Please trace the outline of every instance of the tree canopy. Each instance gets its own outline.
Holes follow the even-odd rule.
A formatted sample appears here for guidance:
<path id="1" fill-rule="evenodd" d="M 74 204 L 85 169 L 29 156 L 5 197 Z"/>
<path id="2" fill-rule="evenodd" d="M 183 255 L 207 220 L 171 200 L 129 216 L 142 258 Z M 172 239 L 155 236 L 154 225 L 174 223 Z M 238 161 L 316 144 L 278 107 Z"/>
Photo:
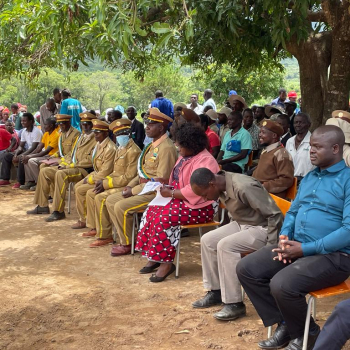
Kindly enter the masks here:
<path id="1" fill-rule="evenodd" d="M 340 0 L 175 0 L 113 0 L 16 0 L 3 4 L 0 16 L 0 71 L 2 76 L 16 73 L 32 77 L 37 76 L 43 67 L 66 67 L 72 70 L 78 69 L 79 64 L 86 64 L 86 59 L 99 58 L 106 66 L 135 70 L 140 78 L 148 71 L 166 63 L 175 55 L 186 65 L 190 64 L 205 70 L 212 65 L 219 66 L 226 63 L 244 73 L 273 64 L 278 70 L 280 59 L 292 54 L 297 58 L 300 66 L 301 92 L 305 97 L 303 105 L 312 115 L 317 125 L 334 109 L 348 107 L 350 67 L 348 63 L 350 52 L 350 25 L 349 2 Z"/>

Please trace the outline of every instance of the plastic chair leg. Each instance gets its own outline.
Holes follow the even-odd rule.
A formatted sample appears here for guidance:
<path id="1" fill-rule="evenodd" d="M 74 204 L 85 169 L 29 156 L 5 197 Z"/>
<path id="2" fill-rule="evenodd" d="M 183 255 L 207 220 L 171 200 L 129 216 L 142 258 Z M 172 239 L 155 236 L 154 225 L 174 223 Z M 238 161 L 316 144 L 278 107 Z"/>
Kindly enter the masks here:
<path id="1" fill-rule="evenodd" d="M 179 239 L 178 245 L 176 251 L 176 266 L 175 277 L 176 279 L 179 278 L 179 268 L 180 252 L 180 243 L 181 239 Z"/>
<path id="2" fill-rule="evenodd" d="M 244 301 L 245 295 L 245 291 L 241 285 L 242 299 L 242 301 Z"/>
<path id="3" fill-rule="evenodd" d="M 308 301 L 307 314 L 305 323 L 304 336 L 303 342 L 303 346 L 302 350 L 307 350 L 307 346 L 309 331 L 310 321 L 311 315 L 311 311 L 315 302 L 315 298 L 312 296 L 310 296 Z M 314 316 L 315 318 L 315 315 Z"/>

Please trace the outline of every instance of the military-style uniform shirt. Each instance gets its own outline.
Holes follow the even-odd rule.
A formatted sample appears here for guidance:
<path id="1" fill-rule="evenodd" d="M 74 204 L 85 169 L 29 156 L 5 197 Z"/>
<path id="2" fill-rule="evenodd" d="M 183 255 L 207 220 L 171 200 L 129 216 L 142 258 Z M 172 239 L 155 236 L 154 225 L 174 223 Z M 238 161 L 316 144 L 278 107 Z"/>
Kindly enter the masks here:
<path id="1" fill-rule="evenodd" d="M 278 141 L 268 146 L 262 151 L 258 165 L 254 171 L 252 176 L 261 182 L 267 191 L 280 197 L 285 198 L 287 191 L 287 189 L 293 185 L 294 175 L 294 167 L 292 158 L 285 148 Z"/>
<path id="2" fill-rule="evenodd" d="M 88 183 L 92 185 L 97 181 L 103 179 L 112 172 L 114 163 L 114 159 L 116 152 L 116 146 L 114 142 L 108 137 L 101 143 L 97 143 L 93 152 L 92 158 L 94 171 L 88 175 L 87 179 Z"/>
<path id="3" fill-rule="evenodd" d="M 143 160 L 143 169 L 150 178 L 160 178 L 169 179 L 172 170 L 176 162 L 177 158 L 177 151 L 173 143 L 168 137 L 165 133 L 161 138 L 151 144 Z M 140 193 L 145 185 L 145 183 L 140 183 L 140 177 L 138 174 L 134 179 L 129 182 L 128 186 L 132 187 L 132 192 L 134 196 Z"/>
<path id="4" fill-rule="evenodd" d="M 61 167 L 70 168 L 74 168 L 78 167 L 87 169 L 92 168 L 92 154 L 96 144 L 96 142 L 93 131 L 89 134 L 81 134 L 72 151 L 64 157 L 59 165 Z"/>
<path id="5" fill-rule="evenodd" d="M 61 148 L 62 154 L 61 156 L 58 151 L 56 154 L 52 155 L 52 157 L 59 157 L 64 156 L 70 153 L 76 141 L 80 134 L 78 130 L 71 126 L 69 130 L 67 132 L 63 133 L 61 131 L 60 136 L 58 142 Z"/>
<path id="6" fill-rule="evenodd" d="M 278 235 L 283 223 L 283 215 L 272 198 L 261 183 L 255 179 L 246 175 L 228 172 L 219 172 L 225 174 L 226 182 L 226 192 L 221 194 L 220 198 L 235 221 L 240 225 L 267 226 L 267 244 L 275 244 L 278 240 Z"/>
<path id="7" fill-rule="evenodd" d="M 112 170 L 108 176 L 103 180 L 103 186 L 105 190 L 113 188 L 117 188 L 124 187 L 136 176 L 137 172 L 137 162 L 139 157 L 141 153 L 141 150 L 135 143 L 131 138 L 128 143 L 125 147 L 118 147 L 115 154 Z"/>

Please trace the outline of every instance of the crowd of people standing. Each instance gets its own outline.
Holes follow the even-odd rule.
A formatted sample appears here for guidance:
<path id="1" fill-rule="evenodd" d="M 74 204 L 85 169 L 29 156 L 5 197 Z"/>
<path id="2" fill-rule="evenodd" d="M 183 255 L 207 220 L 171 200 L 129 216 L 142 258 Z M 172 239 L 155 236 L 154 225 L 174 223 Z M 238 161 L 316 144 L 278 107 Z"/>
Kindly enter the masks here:
<path id="1" fill-rule="evenodd" d="M 36 116 L 26 111 L 20 112 L 18 104 L 13 104 L 11 117 L 7 108 L 2 109 L 0 132 L 0 186 L 9 186 L 13 166 L 17 167 L 17 180 L 13 188 L 35 191 L 33 208 L 27 215 L 49 215 L 44 219 L 47 223 L 65 219 L 65 201 L 67 188 L 74 183 L 78 220 L 71 229 L 85 230 L 81 237 L 94 239 L 88 246 L 95 248 L 113 244 L 113 226 L 119 243 L 112 246 L 111 255 L 117 257 L 131 254 L 134 213 L 143 212 L 135 247 L 148 260 L 140 274 L 153 273 L 149 279 L 153 283 L 162 282 L 175 271 L 174 261 L 183 225 L 211 222 L 217 214 L 220 200 L 229 214 L 229 223 L 207 233 L 201 239 L 202 277 L 207 294 L 193 303 L 194 308 L 203 308 L 223 304 L 223 309 L 213 315 L 220 320 L 234 320 L 247 314 L 240 289 L 242 285 L 266 327 L 278 323 L 272 337 L 259 343 L 261 349 L 286 348 L 292 350 L 301 348 L 306 311 L 305 296 L 308 292 L 340 283 L 350 276 L 349 181 L 348 155 L 350 139 L 350 113 L 342 110 L 334 111 L 325 125 L 311 133 L 311 118 L 298 103 L 296 92 L 281 89 L 277 98 L 267 105 L 249 107 L 243 97 L 231 90 L 223 106 L 217 109 L 212 89 L 204 90 L 204 105 L 198 104 L 198 94 L 191 94 L 189 103 L 178 102 L 174 104 L 158 90 L 147 111 L 142 114 L 142 121 L 137 119 L 137 109 L 132 105 L 125 109 L 119 105 L 102 116 L 94 110 L 87 110 L 65 89 L 55 89 Z M 298 194 L 285 218 L 270 194 L 284 198 L 296 179 L 299 186 Z M 312 349 L 320 332 L 319 326 L 311 320 L 308 348 Z"/>

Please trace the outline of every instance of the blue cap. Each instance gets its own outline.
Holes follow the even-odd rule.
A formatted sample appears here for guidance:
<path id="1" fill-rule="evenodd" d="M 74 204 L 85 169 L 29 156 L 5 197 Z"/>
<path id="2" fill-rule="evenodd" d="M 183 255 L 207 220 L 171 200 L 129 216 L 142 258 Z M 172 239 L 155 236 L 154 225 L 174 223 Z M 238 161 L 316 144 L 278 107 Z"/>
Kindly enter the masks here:
<path id="1" fill-rule="evenodd" d="M 114 110 L 118 110 L 119 111 L 123 114 L 124 113 L 124 109 L 121 105 L 117 105 L 114 109 Z"/>
<path id="2" fill-rule="evenodd" d="M 233 95 L 237 95 L 237 92 L 234 90 L 230 90 L 229 92 L 229 96 Z"/>

